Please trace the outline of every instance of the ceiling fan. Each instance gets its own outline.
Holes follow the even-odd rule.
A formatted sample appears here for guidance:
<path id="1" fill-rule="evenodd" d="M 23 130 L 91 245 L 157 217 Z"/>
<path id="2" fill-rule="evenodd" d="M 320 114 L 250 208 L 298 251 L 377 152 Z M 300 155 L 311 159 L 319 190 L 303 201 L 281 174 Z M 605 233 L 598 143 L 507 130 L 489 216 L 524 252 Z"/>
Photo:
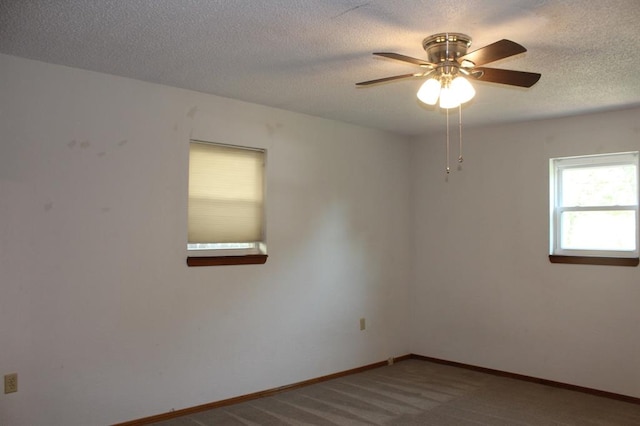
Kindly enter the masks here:
<path id="1" fill-rule="evenodd" d="M 438 33 L 425 38 L 422 43 L 423 47 L 427 54 L 427 60 L 415 58 L 396 53 L 384 52 L 376 52 L 372 54 L 410 63 L 426 69 L 425 71 L 388 77 L 356 83 L 356 86 L 368 86 L 408 78 L 428 78 L 419 91 L 418 98 L 423 102 L 434 106 L 440 97 L 440 108 L 453 108 L 469 100 L 475 95 L 475 91 L 471 85 L 464 77 L 483 82 L 496 83 L 527 88 L 532 86 L 540 79 L 541 74 L 537 73 L 485 67 L 482 65 L 525 52 L 525 48 L 519 44 L 509 40 L 503 39 L 469 53 L 467 51 L 471 44 L 471 36 L 459 33 Z"/>
<path id="2" fill-rule="evenodd" d="M 459 152 L 458 163 L 462 164 L 462 112 L 461 105 L 475 96 L 475 90 L 467 79 L 528 88 L 537 83 L 542 74 L 536 73 L 485 67 L 483 65 L 525 52 L 525 48 L 519 44 L 509 40 L 503 39 L 469 53 L 467 51 L 471 44 L 471 37 L 461 33 L 438 33 L 425 38 L 422 43 L 429 59 L 423 60 L 396 53 L 382 52 L 372 53 L 376 55 L 410 63 L 426 69 L 421 72 L 399 75 L 356 83 L 356 86 L 368 86 L 408 78 L 429 78 L 422 85 L 417 94 L 418 100 L 433 106 L 439 101 L 439 106 L 446 110 L 447 125 L 446 140 L 446 174 L 450 173 L 449 158 L 449 109 L 459 107 Z"/>

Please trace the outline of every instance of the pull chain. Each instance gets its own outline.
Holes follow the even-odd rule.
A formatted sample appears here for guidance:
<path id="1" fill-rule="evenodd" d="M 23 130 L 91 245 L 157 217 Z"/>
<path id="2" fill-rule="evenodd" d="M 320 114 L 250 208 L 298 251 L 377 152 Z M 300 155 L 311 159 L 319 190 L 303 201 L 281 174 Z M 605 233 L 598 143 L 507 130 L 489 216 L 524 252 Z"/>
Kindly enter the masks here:
<path id="1" fill-rule="evenodd" d="M 449 150 L 450 145 L 449 138 L 449 109 L 446 109 L 446 173 L 448 174 L 450 173 L 449 160 L 449 154 L 450 148 Z"/>
<path id="2" fill-rule="evenodd" d="M 461 103 L 459 106 L 459 154 L 458 163 L 462 164 L 463 160 L 463 154 L 462 133 L 462 114 Z"/>

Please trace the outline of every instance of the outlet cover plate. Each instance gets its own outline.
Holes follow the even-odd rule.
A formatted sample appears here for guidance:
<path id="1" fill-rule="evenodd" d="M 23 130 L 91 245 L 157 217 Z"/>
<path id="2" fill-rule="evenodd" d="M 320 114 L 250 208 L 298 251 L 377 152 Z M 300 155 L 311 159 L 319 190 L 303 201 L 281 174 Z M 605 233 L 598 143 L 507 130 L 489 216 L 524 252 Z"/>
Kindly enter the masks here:
<path id="1" fill-rule="evenodd" d="M 18 388 L 18 384 L 17 373 L 12 373 L 4 376 L 4 393 L 7 394 L 17 392 Z"/>

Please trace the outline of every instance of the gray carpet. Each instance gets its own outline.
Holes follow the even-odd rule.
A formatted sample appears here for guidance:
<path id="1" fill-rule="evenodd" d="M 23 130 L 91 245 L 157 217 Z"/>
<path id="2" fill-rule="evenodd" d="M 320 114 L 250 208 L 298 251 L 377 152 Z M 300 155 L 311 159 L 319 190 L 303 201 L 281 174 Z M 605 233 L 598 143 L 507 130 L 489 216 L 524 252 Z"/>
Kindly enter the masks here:
<path id="1" fill-rule="evenodd" d="M 206 426 L 319 425 L 333 426 L 338 425 L 431 425 L 435 426 L 496 425 L 578 425 L 582 426 L 601 425 L 640 425 L 640 405 L 557 388 L 419 360 L 406 360 L 395 364 L 255 400 L 202 412 L 153 424 L 157 426 Z"/>

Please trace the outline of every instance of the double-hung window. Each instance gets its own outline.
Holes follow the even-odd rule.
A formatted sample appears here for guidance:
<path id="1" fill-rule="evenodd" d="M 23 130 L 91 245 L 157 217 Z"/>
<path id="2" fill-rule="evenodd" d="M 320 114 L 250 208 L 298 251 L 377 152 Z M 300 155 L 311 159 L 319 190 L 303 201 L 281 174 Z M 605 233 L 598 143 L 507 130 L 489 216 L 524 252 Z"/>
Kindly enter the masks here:
<path id="1" fill-rule="evenodd" d="M 551 262 L 632 265 L 637 265 L 639 252 L 638 211 L 638 152 L 621 153 L 550 159 L 550 258 Z"/>
<path id="2" fill-rule="evenodd" d="M 189 159 L 188 237 L 188 256 L 187 263 L 191 266 L 264 263 L 266 259 L 265 228 L 265 185 L 264 180 L 265 150 L 209 143 L 198 141 L 191 141 Z"/>

